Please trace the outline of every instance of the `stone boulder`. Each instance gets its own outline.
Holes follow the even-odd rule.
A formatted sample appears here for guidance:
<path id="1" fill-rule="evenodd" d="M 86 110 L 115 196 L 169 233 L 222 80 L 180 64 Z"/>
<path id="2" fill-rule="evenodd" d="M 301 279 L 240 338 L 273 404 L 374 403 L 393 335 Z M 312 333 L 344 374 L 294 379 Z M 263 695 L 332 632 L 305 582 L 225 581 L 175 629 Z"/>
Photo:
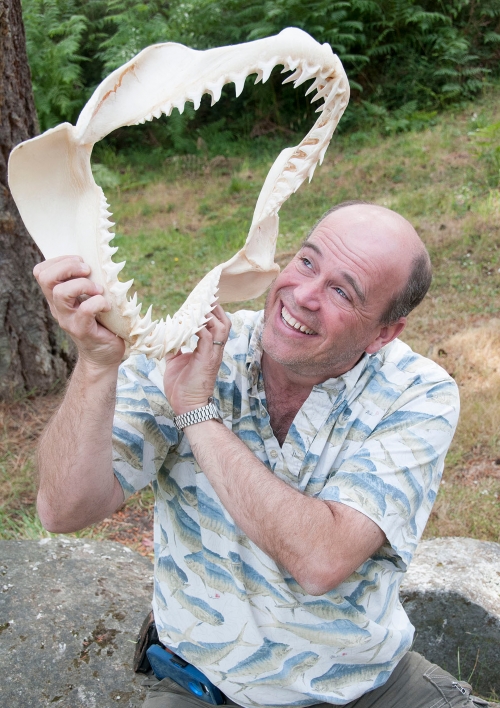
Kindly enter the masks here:
<path id="1" fill-rule="evenodd" d="M 130 708 L 141 705 L 145 692 L 141 685 L 144 677 L 133 672 L 132 665 L 136 637 L 144 617 L 151 607 L 153 566 L 149 560 L 118 543 L 85 541 L 63 536 L 39 541 L 0 541 L 0 665 L 2 705 L 11 708 L 40 708 L 51 705 L 60 708 L 116 708 L 121 705 Z"/>
<path id="2" fill-rule="evenodd" d="M 500 695 L 500 544 L 465 538 L 437 538 L 421 542 L 401 588 L 401 596 L 405 609 L 416 629 L 414 649 L 422 654 L 430 661 L 438 664 L 460 679 L 468 681 L 473 685 L 474 691 L 484 696 Z"/>
<path id="3" fill-rule="evenodd" d="M 153 567 L 150 561 L 118 543 L 86 541 L 61 536 L 40 541 L 0 541 L 0 665 L 2 705 L 12 708 L 40 708 L 54 705 L 60 708 L 96 708 L 139 708 L 145 695 L 141 675 L 133 674 L 132 663 L 137 633 L 144 617 L 150 609 Z M 415 649 L 463 680 L 470 680 L 476 692 L 486 695 L 500 692 L 500 544 L 457 538 L 442 538 L 421 542 L 401 591 L 402 601 L 416 629 Z"/>

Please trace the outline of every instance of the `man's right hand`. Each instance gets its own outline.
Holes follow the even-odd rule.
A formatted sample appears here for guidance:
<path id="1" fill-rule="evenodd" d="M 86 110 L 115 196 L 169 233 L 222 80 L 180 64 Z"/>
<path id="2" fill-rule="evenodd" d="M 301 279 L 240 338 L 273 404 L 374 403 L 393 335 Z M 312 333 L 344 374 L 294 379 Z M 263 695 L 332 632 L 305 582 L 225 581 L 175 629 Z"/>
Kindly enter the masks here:
<path id="1" fill-rule="evenodd" d="M 89 280 L 90 268 L 79 256 L 63 256 L 50 259 L 36 265 L 33 272 L 49 304 L 51 312 L 63 329 L 71 336 L 78 349 L 80 358 L 92 366 L 99 368 L 118 367 L 123 357 L 126 343 L 99 323 L 96 319 L 97 313 L 110 311 L 111 305 L 103 295 L 103 288 Z"/>
<path id="2" fill-rule="evenodd" d="M 45 261 L 34 267 L 34 274 L 50 306 L 50 310 L 60 325 L 72 338 L 79 350 L 79 359 L 73 372 L 62 404 L 50 422 L 40 441 L 38 456 L 39 487 L 37 504 L 39 515 L 45 528 L 56 533 L 64 533 L 77 530 L 110 516 L 124 501 L 123 491 L 113 472 L 112 459 L 112 429 L 118 367 L 124 354 L 125 342 L 97 322 L 96 315 L 110 310 L 110 304 L 103 295 L 103 288 L 89 280 L 90 268 L 79 256 L 64 256 Z"/>

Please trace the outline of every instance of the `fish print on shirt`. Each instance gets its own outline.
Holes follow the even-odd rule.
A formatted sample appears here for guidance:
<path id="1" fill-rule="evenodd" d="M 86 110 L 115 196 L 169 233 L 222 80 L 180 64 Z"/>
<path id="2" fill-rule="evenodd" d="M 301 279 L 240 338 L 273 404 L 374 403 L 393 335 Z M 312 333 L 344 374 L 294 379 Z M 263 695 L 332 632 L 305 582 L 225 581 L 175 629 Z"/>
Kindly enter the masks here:
<path id="1" fill-rule="evenodd" d="M 223 692 L 242 706 L 299 707 L 325 702 L 343 704 L 384 683 L 413 640 L 413 629 L 398 599 L 399 587 L 431 510 L 440 482 L 445 455 L 458 418 L 457 386 L 441 367 L 413 352 L 397 339 L 373 355 L 365 355 L 348 373 L 315 386 L 293 422 L 282 447 L 277 443 L 270 425 L 261 370 L 262 313 L 243 311 L 231 315 L 232 327 L 213 395 L 225 423 L 272 473 L 306 495 L 345 504 L 370 517 L 384 532 L 388 541 L 341 584 L 321 597 L 312 596 L 239 530 L 194 459 L 186 438 L 172 424 L 173 413 L 163 394 L 161 368 L 140 355 L 131 356 L 120 368 L 114 429 L 114 470 L 127 496 L 151 482 L 155 493 L 155 576 L 153 605 L 161 641 L 205 673 Z"/>

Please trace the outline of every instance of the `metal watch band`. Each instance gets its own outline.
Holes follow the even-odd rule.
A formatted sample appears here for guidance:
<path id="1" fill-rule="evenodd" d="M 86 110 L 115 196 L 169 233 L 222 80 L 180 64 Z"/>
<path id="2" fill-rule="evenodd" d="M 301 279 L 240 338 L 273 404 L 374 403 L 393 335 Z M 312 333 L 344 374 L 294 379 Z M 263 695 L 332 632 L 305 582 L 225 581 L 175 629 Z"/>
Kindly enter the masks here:
<path id="1" fill-rule="evenodd" d="M 212 419 L 216 419 L 221 422 L 221 417 L 212 397 L 208 399 L 208 405 L 204 406 L 174 417 L 173 420 L 174 424 L 179 431 L 182 431 L 184 428 L 194 424 Z"/>

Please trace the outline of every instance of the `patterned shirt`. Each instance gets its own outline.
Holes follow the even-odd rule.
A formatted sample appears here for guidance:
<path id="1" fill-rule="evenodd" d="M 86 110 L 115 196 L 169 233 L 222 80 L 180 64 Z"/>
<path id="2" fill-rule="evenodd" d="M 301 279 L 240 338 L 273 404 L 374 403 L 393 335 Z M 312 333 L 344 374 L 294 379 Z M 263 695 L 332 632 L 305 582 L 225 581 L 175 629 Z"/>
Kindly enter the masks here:
<path id="1" fill-rule="evenodd" d="M 315 386 L 294 419 L 282 448 L 272 433 L 261 369 L 263 313 L 242 311 L 231 316 L 232 326 L 214 392 L 223 421 L 273 474 L 304 494 L 343 503 L 365 514 L 381 528 L 389 541 L 342 583 L 320 597 L 309 595 L 287 572 L 243 534 L 224 507 L 194 457 L 186 437 L 174 428 L 172 411 L 164 395 L 161 364 L 135 354 L 120 369 L 114 432 L 114 469 L 127 496 L 151 482 L 155 493 L 155 585 L 153 606 L 161 641 L 202 671 L 232 700 L 244 706 L 306 706 L 322 702 L 342 705 L 385 683 L 399 660 L 411 645 L 414 630 L 399 600 L 398 589 L 430 513 L 439 485 L 445 457 L 458 419 L 458 395 L 455 383 L 440 366 L 416 353 L 396 339 L 374 355 L 364 355 L 351 371 Z"/>

